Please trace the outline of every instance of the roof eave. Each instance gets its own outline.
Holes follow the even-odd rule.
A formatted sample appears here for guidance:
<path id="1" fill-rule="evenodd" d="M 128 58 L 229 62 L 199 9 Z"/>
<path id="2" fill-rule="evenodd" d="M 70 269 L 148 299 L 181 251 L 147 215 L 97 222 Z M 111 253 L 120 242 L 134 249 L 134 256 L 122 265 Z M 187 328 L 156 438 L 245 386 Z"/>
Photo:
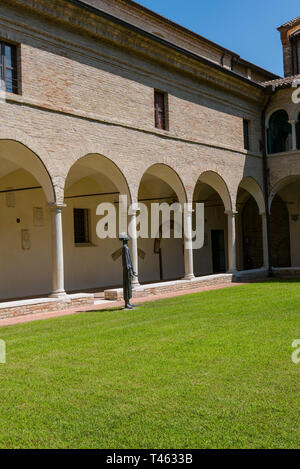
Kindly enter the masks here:
<path id="1" fill-rule="evenodd" d="M 178 46 L 148 32 L 123 20 L 109 14 L 90 5 L 88 5 L 80 0 L 65 0 L 73 5 L 86 10 L 96 15 L 107 19 L 110 21 L 136 32 L 141 35 L 172 49 L 193 59 L 199 62 L 235 78 L 259 89 L 263 90 L 266 88 L 258 82 L 253 81 L 235 72 L 207 59 L 189 51 Z M 274 77 L 274 79 L 278 78 L 278 75 L 270 75 Z"/>

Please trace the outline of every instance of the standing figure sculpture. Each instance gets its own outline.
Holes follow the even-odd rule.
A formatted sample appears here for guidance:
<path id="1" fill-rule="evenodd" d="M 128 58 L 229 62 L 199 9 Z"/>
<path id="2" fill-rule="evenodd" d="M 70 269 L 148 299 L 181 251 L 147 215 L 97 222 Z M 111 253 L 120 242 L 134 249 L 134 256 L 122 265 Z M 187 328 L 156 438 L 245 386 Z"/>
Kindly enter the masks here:
<path id="1" fill-rule="evenodd" d="M 134 309 L 134 306 L 130 304 L 130 300 L 132 297 L 132 281 L 133 277 L 138 275 L 134 271 L 131 259 L 130 251 L 128 245 L 129 238 L 125 233 L 121 233 L 119 238 L 123 243 L 122 257 L 123 267 L 123 293 L 125 304 L 125 309 Z"/>

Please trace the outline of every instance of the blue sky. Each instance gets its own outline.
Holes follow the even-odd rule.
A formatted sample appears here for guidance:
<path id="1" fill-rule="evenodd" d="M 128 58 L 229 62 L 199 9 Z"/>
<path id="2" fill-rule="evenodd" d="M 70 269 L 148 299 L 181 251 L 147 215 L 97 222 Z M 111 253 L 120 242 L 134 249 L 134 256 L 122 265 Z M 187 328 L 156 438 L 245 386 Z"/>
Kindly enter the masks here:
<path id="1" fill-rule="evenodd" d="M 231 50 L 237 53 L 243 58 L 279 75 L 283 75 L 282 56 L 282 51 L 279 33 L 276 28 L 287 21 L 300 15 L 300 0 L 252 0 L 248 1 L 236 0 L 134 0 L 139 3 Z"/>

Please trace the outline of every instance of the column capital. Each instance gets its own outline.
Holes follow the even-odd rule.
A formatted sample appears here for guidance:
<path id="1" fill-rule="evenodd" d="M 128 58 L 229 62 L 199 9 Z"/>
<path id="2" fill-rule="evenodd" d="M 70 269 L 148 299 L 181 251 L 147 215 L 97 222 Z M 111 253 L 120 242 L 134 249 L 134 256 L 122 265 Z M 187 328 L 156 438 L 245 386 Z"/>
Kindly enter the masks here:
<path id="1" fill-rule="evenodd" d="M 187 208 L 184 210 L 184 214 L 185 216 L 189 216 L 189 217 L 193 215 L 194 211 L 193 209 Z"/>
<path id="2" fill-rule="evenodd" d="M 296 120 L 290 120 L 287 122 L 291 125 L 295 125 L 299 122 Z"/>
<path id="3" fill-rule="evenodd" d="M 136 216 L 137 216 L 137 212 L 139 211 L 139 208 L 135 207 L 130 207 L 128 211 L 128 215 L 133 217 Z"/>
<path id="4" fill-rule="evenodd" d="M 186 202 L 188 203 L 184 203 L 182 209 L 183 207 L 184 214 L 188 216 L 191 216 L 195 211 L 193 207 L 193 203 L 191 202 Z"/>
<path id="5" fill-rule="evenodd" d="M 52 203 L 48 203 L 48 205 L 50 208 L 50 209 L 55 211 L 58 210 L 58 211 L 64 209 L 62 208 L 66 208 L 68 206 L 64 203 L 60 203 L 52 202 L 54 203 L 50 202 Z"/>
<path id="6" fill-rule="evenodd" d="M 223 212 L 229 216 L 234 216 L 238 215 L 238 211 L 229 210 L 225 210 L 227 211 Z"/>

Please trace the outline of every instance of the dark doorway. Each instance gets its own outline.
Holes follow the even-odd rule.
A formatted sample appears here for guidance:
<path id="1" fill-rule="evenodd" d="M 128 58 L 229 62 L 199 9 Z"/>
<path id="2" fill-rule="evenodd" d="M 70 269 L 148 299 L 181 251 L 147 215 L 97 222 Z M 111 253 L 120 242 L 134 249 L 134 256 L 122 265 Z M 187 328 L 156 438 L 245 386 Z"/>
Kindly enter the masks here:
<path id="1" fill-rule="evenodd" d="M 213 262 L 213 273 L 222 273 L 226 272 L 225 246 L 225 235 L 224 230 L 212 230 L 211 233 L 212 252 Z"/>
<path id="2" fill-rule="evenodd" d="M 290 225 L 289 213 L 286 204 L 279 195 L 276 195 L 273 201 L 270 219 L 270 232 L 271 252 L 272 258 L 271 263 L 272 267 L 290 267 L 291 265 L 290 233 L 289 225 Z"/>
<path id="3" fill-rule="evenodd" d="M 263 267 L 263 248 L 262 219 L 255 199 L 251 196 L 246 203 L 244 207 L 242 215 L 243 225 L 243 243 L 244 265 L 244 270 L 249 270 Z"/>

